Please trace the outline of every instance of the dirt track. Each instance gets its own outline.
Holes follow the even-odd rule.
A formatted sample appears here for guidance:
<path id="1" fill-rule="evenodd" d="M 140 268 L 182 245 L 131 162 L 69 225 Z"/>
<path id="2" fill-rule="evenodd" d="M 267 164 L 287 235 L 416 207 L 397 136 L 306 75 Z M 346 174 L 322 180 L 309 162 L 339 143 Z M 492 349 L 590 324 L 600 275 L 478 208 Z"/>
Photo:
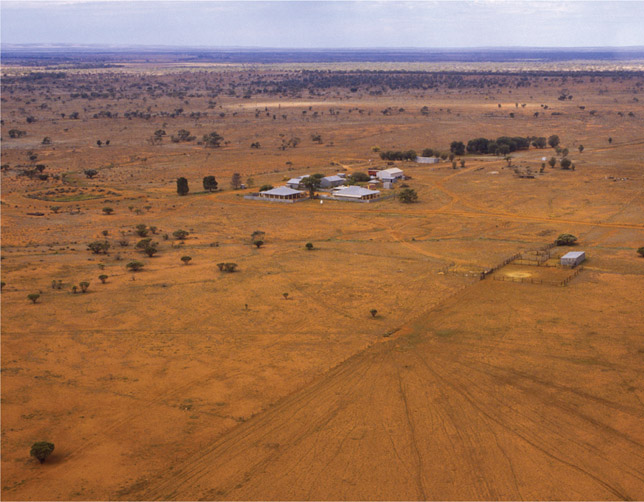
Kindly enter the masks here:
<path id="1" fill-rule="evenodd" d="M 489 318 L 511 318 L 511 307 L 504 305 L 510 295 L 526 295 L 529 289 L 484 280 L 404 329 L 398 339 L 382 342 L 351 358 L 315 383 L 277 403 L 272 409 L 240 426 L 203 448 L 177 469 L 149 481 L 150 488 L 128 494 L 140 499 L 279 499 L 286 500 L 337 499 L 642 499 L 644 492 L 644 404 L 635 392 L 616 391 L 614 385 L 635 376 L 621 371 L 614 355 L 589 348 L 568 355 L 565 345 L 585 345 L 584 337 L 576 334 L 576 319 L 567 319 L 571 329 L 552 329 L 536 333 L 511 322 L 506 331 L 490 330 L 486 319 L 470 333 L 449 326 L 464 320 L 468 311 L 488 310 Z M 597 341 L 612 337 L 616 354 L 636 340 L 634 331 L 613 337 L 609 328 L 596 335 Z"/>

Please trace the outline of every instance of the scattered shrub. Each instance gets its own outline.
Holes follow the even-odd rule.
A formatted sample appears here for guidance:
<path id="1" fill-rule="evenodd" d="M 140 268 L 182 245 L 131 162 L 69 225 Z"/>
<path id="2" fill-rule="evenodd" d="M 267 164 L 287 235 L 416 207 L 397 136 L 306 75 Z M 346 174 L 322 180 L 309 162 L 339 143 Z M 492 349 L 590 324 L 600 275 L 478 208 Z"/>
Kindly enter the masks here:
<path id="1" fill-rule="evenodd" d="M 144 266 L 143 262 L 137 261 L 132 261 L 127 264 L 126 265 L 126 269 L 131 271 L 134 272 L 140 271 Z"/>
<path id="2" fill-rule="evenodd" d="M 555 241 L 556 246 L 570 246 L 574 245 L 577 240 L 577 237 L 571 234 L 563 233 L 565 234 L 560 234 Z"/>
<path id="3" fill-rule="evenodd" d="M 399 200 L 404 203 L 413 203 L 418 201 L 418 196 L 415 190 L 410 188 L 405 188 L 399 192 L 398 195 Z"/>
<path id="4" fill-rule="evenodd" d="M 36 293 L 30 293 L 32 294 L 28 294 L 27 297 L 34 305 L 40 297 L 40 294 Z"/>
<path id="5" fill-rule="evenodd" d="M 30 455 L 38 460 L 42 465 L 55 449 L 55 445 L 52 443 L 42 441 L 44 442 L 37 442 L 32 445 L 30 451 Z"/>

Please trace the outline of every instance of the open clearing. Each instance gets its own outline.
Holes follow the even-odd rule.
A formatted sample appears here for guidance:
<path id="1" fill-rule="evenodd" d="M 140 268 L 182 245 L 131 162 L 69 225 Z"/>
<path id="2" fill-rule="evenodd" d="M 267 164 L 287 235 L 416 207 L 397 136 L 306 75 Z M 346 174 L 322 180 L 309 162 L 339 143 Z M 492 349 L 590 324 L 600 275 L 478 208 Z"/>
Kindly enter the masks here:
<path id="1" fill-rule="evenodd" d="M 3 80 L 2 181 L 2 499 L 7 500 L 123 500 L 558 499 L 579 500 L 644 499 L 644 260 L 635 251 L 644 244 L 644 111 L 641 74 L 528 76 L 529 86 L 519 77 L 484 75 L 493 85 L 382 90 L 373 83 L 354 90 L 339 86 L 279 92 L 240 92 L 250 77 L 264 83 L 297 71 L 292 66 L 171 68 L 139 65 L 20 80 L 24 68 L 6 68 L 14 79 Z M 244 200 L 243 195 L 257 189 L 231 190 L 231 175 L 237 172 L 256 186 L 277 185 L 298 174 L 349 172 L 387 166 L 375 150 L 449 149 L 451 141 L 504 136 L 549 136 L 557 133 L 577 169 L 541 168 L 542 157 L 559 156 L 552 147 L 513 152 L 510 164 L 498 155 L 464 155 L 465 167 L 397 161 L 420 200 L 413 205 L 391 198 L 369 204 L 305 201 L 293 205 Z M 573 233 L 588 257 L 582 272 L 563 287 L 552 285 L 571 275 L 569 270 L 509 263 L 481 280 L 479 275 L 519 253 L 531 254 L 563 233 Z M 153 225 L 159 253 L 149 258 L 135 248 L 137 224 Z M 28 456 L 32 442 L 53 441 L 57 449 L 43 466 Z M 206 148 L 197 142 L 214 130 L 226 139 L 219 148 Z M 200 184 L 206 175 L 215 175 L 222 191 L 207 193 Z M 91 254 L 86 244 L 106 239 L 110 254 Z M 180 175 L 189 179 L 190 194 L 178 197 L 175 182 Z M 169 136 L 188 129 L 197 140 L 173 143 Z M 46 181 L 23 173 L 43 163 Z M 216 264 L 236 262 L 238 273 L 221 273 Z M 251 245 L 254 230 L 266 232 L 261 249 Z M 143 271 L 131 273 L 124 266 L 134 259 L 144 263 Z M 159 128 L 168 131 L 158 145 L 148 141 Z M 87 293 L 71 293 L 81 281 L 91 282 Z M 171 236 L 179 228 L 191 232 L 184 242 Z M 25 137 L 9 138 L 11 129 L 26 130 Z M 296 147 L 281 148 L 292 137 L 301 139 Z M 575 99 L 557 100 L 563 88 Z M 35 305 L 26 298 L 29 293 L 41 294 Z M 529 167 L 535 178 L 519 177 Z M 568 249 L 554 248 L 553 260 Z"/>

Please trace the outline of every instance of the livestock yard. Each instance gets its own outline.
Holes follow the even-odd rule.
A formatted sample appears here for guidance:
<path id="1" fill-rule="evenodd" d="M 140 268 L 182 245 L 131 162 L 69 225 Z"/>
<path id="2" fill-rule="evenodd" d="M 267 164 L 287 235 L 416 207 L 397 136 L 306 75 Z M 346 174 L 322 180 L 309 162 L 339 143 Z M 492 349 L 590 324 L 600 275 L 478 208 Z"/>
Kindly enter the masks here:
<path id="1" fill-rule="evenodd" d="M 2 78 L 2 500 L 315 499 L 644 499 L 644 259 L 636 251 L 644 245 L 644 70 L 639 63 L 589 62 L 507 65 L 427 63 L 232 64 L 165 61 L 150 56 L 102 62 L 4 60 Z M 383 196 L 367 205 L 322 199 L 329 194 L 314 187 L 314 197 L 285 204 L 248 196 L 281 187 L 297 176 L 323 175 L 331 186 L 340 172 L 355 186 Z M 55 451 L 42 466 L 28 453 L 34 441 L 55 442 Z M 585 251 L 583 270 L 558 267 L 560 257 L 570 250 Z M 405 175 L 386 189 L 367 173 L 401 169 Z M 458 151 L 476 137 L 494 140 L 495 152 Z M 502 138 L 528 138 L 528 149 L 500 148 Z M 577 236 L 576 245 L 548 248 L 562 233 Z M 431 161 L 396 160 L 394 152 L 411 152 Z M 528 262 L 547 248 L 549 263 Z M 180 196 L 177 178 L 185 178 L 190 191 Z M 557 135 L 556 146 L 531 144 Z M 418 196 L 415 202 L 400 199 L 407 188 Z"/>

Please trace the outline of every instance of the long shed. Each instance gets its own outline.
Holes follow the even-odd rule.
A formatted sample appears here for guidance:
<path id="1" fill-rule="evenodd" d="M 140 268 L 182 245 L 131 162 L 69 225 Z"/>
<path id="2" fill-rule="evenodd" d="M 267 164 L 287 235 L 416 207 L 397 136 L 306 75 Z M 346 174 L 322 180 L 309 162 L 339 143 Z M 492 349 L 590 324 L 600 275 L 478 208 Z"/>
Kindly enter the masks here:
<path id="1" fill-rule="evenodd" d="M 569 252 L 562 256 L 560 262 L 562 266 L 566 266 L 573 267 L 577 266 L 585 260 L 585 252 L 581 251 L 576 251 L 574 252 Z"/>

